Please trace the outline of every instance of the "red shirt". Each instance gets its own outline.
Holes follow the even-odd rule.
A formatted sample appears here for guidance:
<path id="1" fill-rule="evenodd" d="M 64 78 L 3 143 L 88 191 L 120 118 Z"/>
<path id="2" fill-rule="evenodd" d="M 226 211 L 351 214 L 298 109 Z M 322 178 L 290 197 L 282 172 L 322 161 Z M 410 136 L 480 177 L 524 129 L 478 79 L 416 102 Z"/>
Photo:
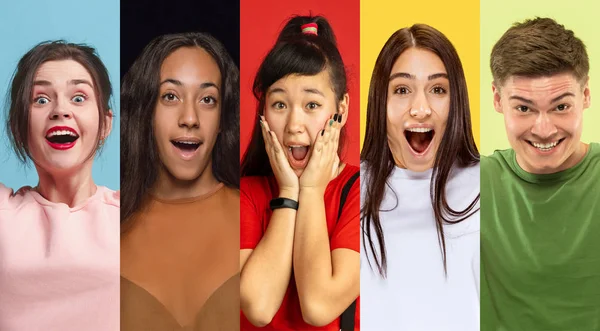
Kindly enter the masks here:
<path id="1" fill-rule="evenodd" d="M 339 220 L 337 219 L 342 189 L 351 177 L 360 170 L 357 166 L 346 165 L 343 171 L 327 185 L 324 196 L 328 232 L 330 240 L 330 249 L 345 248 L 360 252 L 360 185 L 357 179 L 349 191 Z M 258 245 L 268 226 L 272 212 L 269 206 L 270 201 L 278 196 L 278 186 L 275 177 L 256 177 L 242 177 L 240 184 L 240 218 L 241 222 L 240 233 L 240 249 L 253 249 Z M 241 312 L 241 331 L 295 330 L 324 330 L 339 331 L 340 325 L 340 319 L 338 318 L 328 325 L 321 327 L 315 327 L 303 322 L 299 300 L 293 274 L 292 274 L 289 285 L 280 307 L 270 324 L 263 328 L 254 327 Z M 359 330 L 359 304 L 357 300 L 357 309 L 355 315 L 355 330 Z"/>

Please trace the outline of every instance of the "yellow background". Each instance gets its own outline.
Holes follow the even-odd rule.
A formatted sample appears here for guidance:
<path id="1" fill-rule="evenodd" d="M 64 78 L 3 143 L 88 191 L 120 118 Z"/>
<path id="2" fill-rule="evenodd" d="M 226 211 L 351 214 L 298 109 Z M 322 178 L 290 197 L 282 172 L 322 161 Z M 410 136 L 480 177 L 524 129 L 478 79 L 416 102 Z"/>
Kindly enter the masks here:
<path id="1" fill-rule="evenodd" d="M 461 60 L 467 81 L 472 120 L 473 133 L 479 146 L 479 107 L 480 87 L 479 58 L 480 51 L 479 42 L 479 26 L 480 12 L 479 1 L 466 0 L 454 1 L 441 0 L 423 1 L 370 1 L 362 0 L 361 4 L 360 33 L 360 61 L 361 135 L 361 150 L 364 139 L 368 93 L 373 68 L 378 55 L 388 38 L 397 30 L 418 23 L 428 24 L 440 31 L 452 42 L 458 53 Z"/>
<path id="2" fill-rule="evenodd" d="M 569 29 L 586 44 L 590 63 L 590 88 L 592 99 L 591 107 L 584 111 L 584 126 L 582 140 L 586 142 L 594 141 L 600 143 L 600 112 L 594 110 L 594 98 L 595 92 L 593 88 L 594 78 L 600 77 L 600 22 L 599 18 L 600 10 L 600 1 L 596 0 L 554 1 L 526 0 L 511 0 L 493 1 L 483 0 L 481 4 L 481 52 L 480 56 L 481 70 L 481 129 L 484 133 L 481 137 L 481 155 L 491 155 L 494 150 L 510 148 L 506 135 L 502 114 L 496 112 L 493 107 L 493 97 L 491 85 L 492 77 L 489 65 L 489 57 L 494 44 L 513 23 L 538 16 L 552 18 Z"/>

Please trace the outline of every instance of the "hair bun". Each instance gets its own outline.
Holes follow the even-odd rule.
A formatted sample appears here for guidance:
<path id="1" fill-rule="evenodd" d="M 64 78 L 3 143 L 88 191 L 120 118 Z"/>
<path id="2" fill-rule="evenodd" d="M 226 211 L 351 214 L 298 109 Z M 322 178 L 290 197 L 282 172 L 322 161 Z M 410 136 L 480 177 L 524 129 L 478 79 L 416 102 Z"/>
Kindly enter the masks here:
<path id="1" fill-rule="evenodd" d="M 318 35 L 318 25 L 315 23 L 309 23 L 302 25 L 301 28 L 303 34 L 309 34 Z"/>
<path id="2" fill-rule="evenodd" d="M 282 30 L 277 40 L 277 42 L 296 40 L 300 38 L 312 38 L 317 37 L 328 41 L 337 47 L 337 42 L 332 28 L 327 19 L 321 16 L 292 16 Z"/>

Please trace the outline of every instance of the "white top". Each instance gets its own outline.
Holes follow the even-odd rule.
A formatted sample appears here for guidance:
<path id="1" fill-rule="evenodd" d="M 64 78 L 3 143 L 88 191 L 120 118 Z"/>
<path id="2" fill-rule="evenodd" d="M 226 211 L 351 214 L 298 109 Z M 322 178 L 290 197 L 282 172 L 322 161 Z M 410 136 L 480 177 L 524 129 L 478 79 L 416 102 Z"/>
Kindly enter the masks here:
<path id="1" fill-rule="evenodd" d="M 389 178 L 380 214 L 387 254 L 387 278 L 383 279 L 378 273 L 369 246 L 361 240 L 361 305 L 361 329 L 365 331 L 393 330 L 404 331 L 468 331 L 479 330 L 479 293 L 480 219 L 479 211 L 461 223 L 444 226 L 447 256 L 447 279 L 444 274 L 441 249 L 438 238 L 430 195 L 431 170 L 419 173 L 395 167 Z M 451 173 L 446 188 L 448 202 L 451 208 L 461 211 L 478 196 L 480 179 L 479 164 L 468 168 L 456 169 Z M 366 180 L 361 180 L 361 201 L 364 201 Z M 375 232 L 372 227 L 372 239 L 377 252 L 379 246 Z M 367 261 L 367 254 L 371 262 L 372 270 Z M 390 185 L 395 193 L 390 190 Z"/>

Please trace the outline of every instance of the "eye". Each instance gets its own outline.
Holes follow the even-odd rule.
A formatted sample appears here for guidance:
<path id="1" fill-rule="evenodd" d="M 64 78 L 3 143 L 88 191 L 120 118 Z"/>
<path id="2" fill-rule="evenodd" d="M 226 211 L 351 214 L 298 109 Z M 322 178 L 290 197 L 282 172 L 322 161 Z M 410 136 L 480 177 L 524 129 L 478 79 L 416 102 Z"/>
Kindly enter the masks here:
<path id="1" fill-rule="evenodd" d="M 517 106 L 516 108 L 519 112 L 523 112 L 524 113 L 529 111 L 529 108 L 526 106 Z"/>
<path id="2" fill-rule="evenodd" d="M 284 103 L 278 101 L 278 102 L 273 103 L 272 106 L 274 108 L 278 110 L 285 109 L 285 107 L 286 107 Z"/>
<path id="3" fill-rule="evenodd" d="M 447 93 L 446 89 L 442 88 L 444 87 L 437 86 L 432 88 L 431 92 L 435 94 L 445 94 Z"/>
<path id="4" fill-rule="evenodd" d="M 561 104 L 556 107 L 557 112 L 558 111 L 564 111 L 568 109 L 569 107 L 569 105 L 565 104 Z"/>
<path id="5" fill-rule="evenodd" d="M 210 96 L 208 96 L 201 99 L 202 104 L 203 103 L 211 105 L 212 104 L 216 104 L 217 102 L 217 101 L 214 97 Z"/>
<path id="6" fill-rule="evenodd" d="M 402 86 L 404 87 L 399 87 L 393 92 L 396 94 L 406 94 L 410 93 L 410 90 L 406 87 Z"/>
<path id="7" fill-rule="evenodd" d="M 39 105 L 44 105 L 50 102 L 46 97 L 38 97 L 34 99 L 34 103 L 38 104 Z"/>
<path id="8" fill-rule="evenodd" d="M 77 95 L 75 96 L 70 100 L 76 103 L 81 103 L 85 101 L 86 99 L 87 98 L 83 95 Z"/>
<path id="9" fill-rule="evenodd" d="M 318 109 L 316 108 L 320 107 L 320 104 L 319 104 L 315 102 L 309 102 L 306 106 L 308 109 L 313 110 Z"/>
<path id="10" fill-rule="evenodd" d="M 171 93 L 166 93 L 162 95 L 161 98 L 167 102 L 174 102 L 179 100 L 179 99 L 175 94 Z"/>

